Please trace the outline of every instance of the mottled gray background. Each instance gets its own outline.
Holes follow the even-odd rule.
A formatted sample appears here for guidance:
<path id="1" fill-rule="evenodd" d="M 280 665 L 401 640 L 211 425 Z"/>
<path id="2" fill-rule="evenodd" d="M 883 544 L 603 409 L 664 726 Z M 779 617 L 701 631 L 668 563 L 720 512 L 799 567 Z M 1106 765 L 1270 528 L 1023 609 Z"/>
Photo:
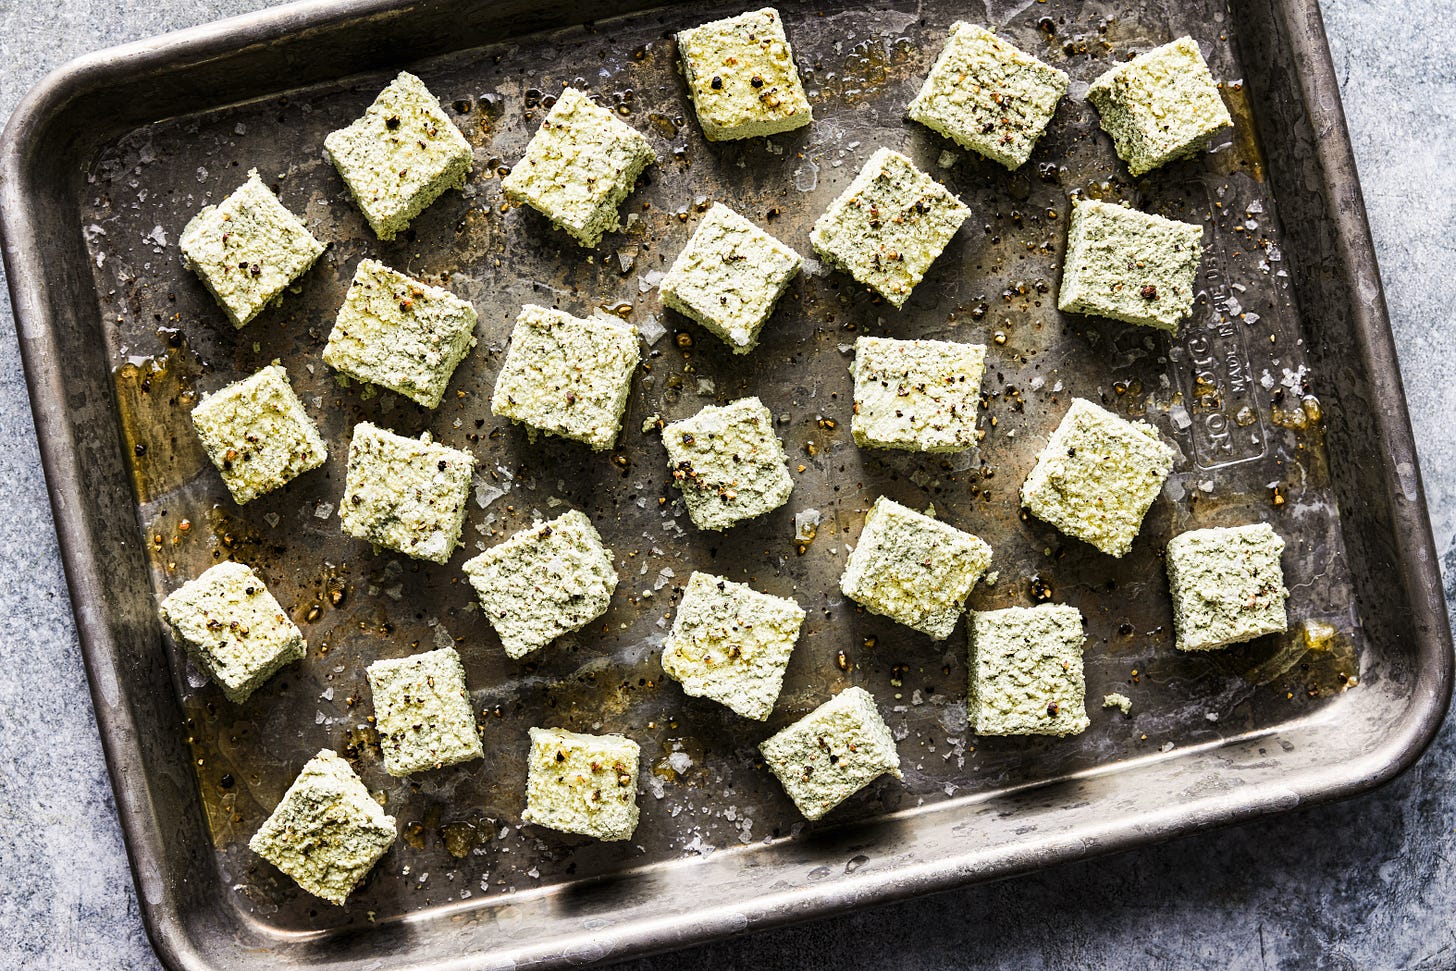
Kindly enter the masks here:
<path id="1" fill-rule="evenodd" d="M 875 966 L 894 969 L 1002 966 L 1028 970 L 1076 968 L 1456 968 L 1456 731 L 1449 722 L 1430 752 L 1408 774 L 1374 795 L 1091 863 L 731 941 L 632 967 L 798 968 Z M 64 586 L 7 301 L 0 295 L 0 516 L 0 966 L 53 969 L 154 969 L 122 849 Z M 1326 0 L 1325 13 L 1396 332 L 1450 601 L 1456 521 L 1456 455 L 1446 426 L 1456 409 L 1456 246 L 1456 1 L 1405 6 L 1368 0 Z M 0 120 L 44 73 L 87 51 L 269 5 L 262 0 L 0 0 Z"/>

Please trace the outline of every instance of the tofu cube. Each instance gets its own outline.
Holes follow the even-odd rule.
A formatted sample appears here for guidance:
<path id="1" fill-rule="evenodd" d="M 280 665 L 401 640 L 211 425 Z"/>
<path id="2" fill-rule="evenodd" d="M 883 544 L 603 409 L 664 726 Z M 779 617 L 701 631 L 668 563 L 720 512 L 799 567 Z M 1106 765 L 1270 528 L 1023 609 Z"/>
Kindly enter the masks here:
<path id="1" fill-rule="evenodd" d="M 849 556 L 840 584 L 842 592 L 869 610 L 943 641 L 952 634 L 966 599 L 992 562 L 992 547 L 977 537 L 881 496 L 869 510 L 859 541 Z"/>
<path id="2" fill-rule="evenodd" d="M 1081 198 L 1073 203 L 1058 308 L 1065 312 L 1095 315 L 1176 333 L 1182 320 L 1192 311 L 1196 280 L 1202 254 L 1202 227 L 1145 213 L 1118 205 Z"/>
<path id="3" fill-rule="evenodd" d="M 1000 610 L 970 612 L 968 616 L 969 663 L 968 716 L 972 731 L 981 736 L 1044 735 L 1062 736 L 1079 734 L 1088 727 L 1082 652 L 1085 636 L 1081 611 L 1068 605 L 1043 604 L 1033 607 L 1013 607 Z"/>
<path id="4" fill-rule="evenodd" d="M 720 531 L 741 521 L 763 515 L 786 503 L 793 488 L 783 447 L 772 428 L 772 415 L 756 396 L 717 406 L 707 406 L 691 417 L 669 424 L 662 432 L 674 485 L 681 491 L 690 518 L 699 529 Z"/>
<path id="5" fill-rule="evenodd" d="M 284 290 L 310 268 L 325 248 L 264 184 L 255 169 L 249 171 L 247 181 L 219 204 L 205 207 L 187 223 L 178 241 L 185 266 L 197 275 L 237 329 L 243 327 L 268 305 L 281 300 Z"/>
<path id="6" fill-rule="evenodd" d="M 1125 420 L 1084 399 L 1076 398 L 1038 457 L 1021 490 L 1021 504 L 1028 512 L 1069 536 L 1081 540 L 1116 558 L 1128 553 L 1145 516 L 1171 470 L 1176 455 L 1147 422 Z"/>
<path id="7" fill-rule="evenodd" d="M 685 694 L 715 700 L 746 719 L 767 720 L 781 690 L 783 678 L 806 614 L 795 601 L 759 592 L 743 584 L 695 571 L 690 578 L 662 653 L 663 671 L 682 684 Z"/>
<path id="8" fill-rule="evenodd" d="M 212 395 L 204 395 L 191 412 L 192 423 L 208 457 L 216 467 L 235 501 L 241 505 L 279 488 L 297 476 L 320 466 L 327 458 L 327 450 L 317 428 L 293 390 L 284 368 L 276 362 L 247 378 L 224 387 Z"/>
<path id="9" fill-rule="evenodd" d="M 1286 600 L 1288 596 L 1281 565 L 1284 540 L 1267 524 L 1259 523 L 1236 527 L 1199 529 L 1185 532 L 1169 541 L 1166 551 L 1166 566 L 1173 603 L 1176 648 L 1185 651 L 1213 650 L 1287 629 Z"/>
<path id="10" fill-rule="evenodd" d="M 870 694 L 858 686 L 847 688 L 798 721 L 761 743 L 759 747 L 763 759 L 803 815 L 815 821 L 884 774 L 902 778 L 898 753 L 891 733 Z"/>
<path id="11" fill-rule="evenodd" d="M 477 729 L 460 657 L 453 648 L 444 648 L 407 657 L 375 661 L 366 670 L 373 698 L 375 719 L 386 771 L 396 777 L 457 764 L 483 757 L 483 749 Z"/>
<path id="12" fill-rule="evenodd" d="M 555 309 L 525 304 L 517 317 L 504 363 L 498 375 L 491 402 L 491 413 L 525 425 L 533 441 L 537 431 L 581 442 L 598 451 L 610 450 L 618 439 L 633 376 L 641 355 L 636 328 L 601 314 L 585 320 Z"/>
<path id="13" fill-rule="evenodd" d="M 986 347 L 978 344 L 932 340 L 903 340 L 862 336 L 856 341 L 851 373 L 855 384 L 851 432 L 858 447 L 900 449 L 937 453 L 961 451 L 975 447 Z"/>
<path id="14" fill-rule="evenodd" d="M 168 595 L 160 606 L 160 617 L 189 655 L 231 702 L 241 703 L 285 665 L 304 658 L 307 646 L 302 634 L 260 578 L 249 566 L 228 560 L 214 566 Z"/>
<path id="15" fill-rule="evenodd" d="M 746 354 L 756 346 L 760 332 L 786 288 L 802 267 L 800 255 L 725 205 L 714 204 L 658 285 L 662 304 L 692 319 L 728 344 L 735 354 Z"/>
<path id="16" fill-rule="evenodd" d="M 321 356 L 326 364 L 349 378 L 393 391 L 427 408 L 437 407 L 458 364 L 475 344 L 476 311 L 472 305 L 444 289 L 425 284 L 369 258 L 360 261 Z"/>
<path id="17" fill-rule="evenodd" d="M 294 880 L 303 890 L 340 906 L 393 844 L 397 835 L 396 821 L 383 810 L 348 763 L 331 750 L 323 749 L 305 766 L 268 819 L 249 841 L 250 849 Z"/>
<path id="18" fill-rule="evenodd" d="M 971 212 L 951 193 L 901 154 L 882 147 L 874 153 L 853 181 L 816 222 L 810 234 L 813 247 L 827 263 L 848 273 L 853 279 L 879 294 L 896 309 L 902 306 Z"/>
<path id="19" fill-rule="evenodd" d="M 638 824 L 639 812 L 636 796 L 640 750 L 637 743 L 619 734 L 591 735 L 556 729 L 531 728 L 526 800 L 522 821 L 569 833 L 583 835 L 606 841 L 629 840 Z"/>
<path id="20" fill-rule="evenodd" d="M 813 115 L 793 60 L 792 52 L 777 10 L 765 8 L 679 32 L 677 40 L 688 91 L 706 138 L 712 142 L 772 135 L 810 125 Z"/>
<path id="21" fill-rule="evenodd" d="M 1069 84 L 1069 77 L 979 26 L 963 22 L 953 23 L 950 36 L 907 113 L 909 117 L 967 149 L 1014 170 L 1025 164 L 1052 117 Z"/>
<path id="22" fill-rule="evenodd" d="M 473 164 L 470 144 L 442 109 L 439 102 L 419 78 L 404 71 L 383 89 L 363 115 L 345 128 L 330 133 L 325 140 L 325 154 L 335 166 L 371 227 L 381 240 L 391 240 L 448 189 L 463 187 Z"/>
<path id="23" fill-rule="evenodd" d="M 1205 147 L 1216 133 L 1233 123 L 1198 44 L 1186 35 L 1166 45 L 1147 52 L 1102 74 L 1088 88 L 1087 98 L 1098 110 L 1103 128 L 1111 137 L 1117 152 L 1133 176 L 1139 176 L 1170 161 L 1193 153 Z"/>
<path id="24" fill-rule="evenodd" d="M 566 87 L 527 146 L 526 153 L 501 183 L 506 198 L 514 204 L 531 206 L 586 247 L 596 247 L 604 233 L 619 228 L 618 206 L 632 190 L 638 176 L 656 157 L 648 139 L 576 89 Z"/>
<path id="25" fill-rule="evenodd" d="M 356 425 L 349 452 L 345 489 L 339 512 L 344 533 L 411 557 L 438 563 L 446 563 L 458 544 L 474 468 L 474 458 L 469 452 L 434 443 L 427 431 L 418 439 L 407 438 L 364 422 Z"/>
<path id="26" fill-rule="evenodd" d="M 618 580 L 610 554 L 590 520 L 580 511 L 572 510 L 554 520 L 529 527 L 466 562 L 463 568 L 487 617 L 500 638 L 507 656 L 516 660 L 543 647 L 563 635 L 580 629 L 606 612 Z"/>

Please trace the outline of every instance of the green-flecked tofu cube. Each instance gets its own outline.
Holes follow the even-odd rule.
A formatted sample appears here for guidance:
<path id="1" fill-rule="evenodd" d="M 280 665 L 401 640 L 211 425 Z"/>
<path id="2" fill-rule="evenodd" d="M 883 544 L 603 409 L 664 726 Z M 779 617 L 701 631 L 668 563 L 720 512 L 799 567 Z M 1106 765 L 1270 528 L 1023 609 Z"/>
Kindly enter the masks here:
<path id="1" fill-rule="evenodd" d="M 530 733 L 526 803 L 521 820 L 562 832 L 583 835 L 606 841 L 629 840 L 638 824 L 637 786 L 640 749 L 636 742 L 617 734 L 595 735 L 532 727 Z"/>
<path id="2" fill-rule="evenodd" d="M 668 424 L 662 432 L 674 485 L 681 490 L 690 519 L 701 530 L 722 530 L 741 521 L 763 515 L 785 504 L 793 489 L 783 445 L 773 431 L 771 413 L 756 396 L 717 406 L 707 406 L 692 417 Z"/>
<path id="3" fill-rule="evenodd" d="M 813 115 L 793 59 L 793 54 L 777 10 L 765 8 L 679 32 L 677 40 L 688 91 L 706 138 L 711 142 L 771 135 L 810 125 Z"/>
<path id="4" fill-rule="evenodd" d="M 1047 735 L 1062 736 L 1082 733 L 1090 723 L 1086 712 L 1082 646 L 1085 639 L 1082 614 L 1074 606 L 1043 604 L 1033 607 L 1015 607 L 990 611 L 971 611 L 968 615 L 969 664 L 968 714 L 971 731 L 981 735 Z"/>
<path id="5" fill-rule="evenodd" d="M 178 240 L 184 263 L 210 291 L 235 327 L 242 328 L 269 304 L 281 300 L 284 290 L 310 268 L 325 248 L 264 184 L 255 169 L 249 171 L 247 181 L 219 204 L 205 207 L 189 221 Z"/>
<path id="6" fill-rule="evenodd" d="M 340 906 L 393 844 L 397 836 L 396 820 L 384 811 L 348 763 L 331 750 L 325 748 L 306 764 L 271 815 L 249 841 L 249 848 L 294 880 L 303 890 Z"/>
<path id="7" fill-rule="evenodd" d="M 444 564 L 459 542 L 475 461 L 471 453 L 433 442 L 427 431 L 418 440 L 401 436 L 367 422 L 357 424 L 350 445 L 344 495 L 340 504 L 341 529 L 348 535 L 412 557 Z"/>
<path id="8" fill-rule="evenodd" d="M 850 554 L 840 582 L 842 592 L 869 610 L 941 640 L 951 636 L 967 597 L 992 563 L 992 547 L 977 537 L 881 496 L 871 507 L 858 543 Z"/>
<path id="9" fill-rule="evenodd" d="M 290 385 L 285 368 L 275 362 L 251 376 L 203 397 L 191 413 L 192 424 L 207 454 L 237 503 L 244 504 L 259 496 L 279 488 L 297 476 L 321 465 L 327 457 L 326 448 L 317 428 Z"/>
<path id="10" fill-rule="evenodd" d="M 663 305 L 691 318 L 728 344 L 736 354 L 746 354 L 756 346 L 759 334 L 785 290 L 803 265 L 800 255 L 725 205 L 714 203 L 658 285 Z"/>
<path id="11" fill-rule="evenodd" d="M 1258 523 L 1238 527 L 1198 529 L 1182 533 L 1168 542 L 1165 559 L 1174 611 L 1176 648 L 1186 651 L 1210 650 L 1287 630 L 1286 601 L 1288 596 L 1280 560 L 1285 542 L 1268 524 Z"/>
<path id="12" fill-rule="evenodd" d="M 605 232 L 616 230 L 620 224 L 618 206 L 632 190 L 640 173 L 657 158 L 647 138 L 575 88 L 565 88 L 528 144 L 525 154 L 501 183 L 506 198 L 512 203 L 531 206 L 586 247 L 596 247 Z"/>
<path id="13" fill-rule="evenodd" d="M 406 397 L 427 408 L 437 408 L 455 369 L 475 342 L 474 330 L 478 315 L 472 305 L 443 289 L 425 284 L 367 257 L 359 263 L 322 354 L 324 362 L 349 378 L 379 386 Z"/>
<path id="14" fill-rule="evenodd" d="M 857 446 L 869 448 L 901 449 L 940 453 L 962 451 L 974 447 L 986 350 L 984 345 L 934 340 L 904 340 L 861 336 L 856 342 L 851 372 L 855 383 L 851 431 Z"/>
<path id="15" fill-rule="evenodd" d="M 642 356 L 635 327 L 600 313 L 587 321 L 556 309 L 526 303 L 516 319 L 505 361 L 498 375 L 491 402 L 491 413 L 525 425 L 532 440 L 538 431 L 584 443 L 597 451 L 611 450 L 617 439 L 628 400 L 632 376 Z"/>
<path id="16" fill-rule="evenodd" d="M 516 660 L 543 647 L 563 635 L 580 629 L 606 612 L 618 581 L 612 558 L 587 515 L 573 509 L 554 520 L 530 526 L 466 562 L 463 567 L 487 617 L 501 639 L 506 655 Z"/>
<path id="17" fill-rule="evenodd" d="M 853 181 L 816 222 L 810 234 L 814 250 L 830 265 L 842 270 L 899 309 L 905 302 L 971 212 L 950 192 L 901 154 L 883 147 L 874 153 Z"/>
<path id="18" fill-rule="evenodd" d="M 222 691 L 229 701 L 240 704 L 282 667 L 305 657 L 306 645 L 303 635 L 257 574 L 245 564 L 229 561 L 217 564 L 168 595 L 160 606 L 160 617 L 194 661 Z"/>
<path id="19" fill-rule="evenodd" d="M 1083 541 L 1116 558 L 1128 553 L 1146 514 L 1171 470 L 1176 455 L 1147 422 L 1126 420 L 1084 399 L 1076 398 L 1041 453 L 1021 489 L 1021 504 L 1028 512 L 1067 535 Z"/>
<path id="20" fill-rule="evenodd" d="M 899 757 L 894 740 L 871 694 L 856 685 L 845 689 L 824 704 L 759 745 L 763 759 L 803 815 L 815 821 L 884 774 L 902 778 Z"/>
<path id="21" fill-rule="evenodd" d="M 760 721 L 768 719 L 781 690 L 783 678 L 806 614 L 794 600 L 766 594 L 718 576 L 695 571 L 690 577 L 662 653 L 663 670 L 682 685 L 685 694 L 715 700 L 741 716 Z"/>
<path id="22" fill-rule="evenodd" d="M 1070 82 L 1068 76 L 975 24 L 957 22 L 917 96 L 908 106 L 907 116 L 967 149 L 1014 170 L 1026 162 L 1051 119 Z"/>
<path id="23" fill-rule="evenodd" d="M 1088 89 L 1087 98 L 1098 110 L 1103 128 L 1112 137 L 1117 152 L 1134 176 L 1139 176 L 1170 161 L 1205 148 L 1215 134 L 1233 123 L 1198 44 L 1186 35 L 1166 45 L 1147 52 L 1102 74 Z"/>
<path id="24" fill-rule="evenodd" d="M 330 133 L 325 140 L 325 154 L 335 166 L 378 238 L 389 241 L 408 227 L 412 220 L 448 189 L 463 187 L 472 166 L 472 150 L 467 140 L 442 109 L 439 102 L 419 78 L 404 71 L 383 89 L 363 115 L 345 128 Z"/>
<path id="25" fill-rule="evenodd" d="M 1080 198 L 1073 204 L 1058 305 L 1061 311 L 1106 317 L 1134 324 L 1176 332 L 1180 323 L 1192 310 L 1197 273 L 1202 255 L 1202 227 L 1113 204 Z"/>
<path id="26" fill-rule="evenodd" d="M 395 777 L 483 758 L 483 748 L 477 730 L 460 656 L 453 648 L 444 648 L 407 657 L 374 661 L 366 670 L 373 699 L 375 719 L 386 770 Z"/>

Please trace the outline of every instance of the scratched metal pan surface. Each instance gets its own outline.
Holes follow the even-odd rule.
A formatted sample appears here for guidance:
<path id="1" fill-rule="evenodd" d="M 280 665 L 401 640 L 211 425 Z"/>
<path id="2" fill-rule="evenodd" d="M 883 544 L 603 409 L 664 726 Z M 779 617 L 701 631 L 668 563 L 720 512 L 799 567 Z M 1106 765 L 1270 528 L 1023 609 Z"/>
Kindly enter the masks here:
<path id="1" fill-rule="evenodd" d="M 47 79 L 14 116 L 0 171 L 7 265 L 39 434 L 97 711 L 147 925 L 171 967 L 534 967 L 616 958 L 1049 865 L 1374 787 L 1417 758 L 1446 710 L 1451 674 L 1449 635 L 1391 338 L 1323 33 L 1314 2 L 953 3 L 781 5 L 816 116 L 807 130 L 740 143 L 705 143 L 676 70 L 673 31 L 741 8 L 717 2 L 637 11 L 629 1 L 572 8 L 485 0 L 470 3 L 296 5 L 93 56 Z M 1090 728 L 1077 738 L 979 738 L 966 729 L 964 630 L 940 644 L 854 607 L 836 583 L 870 502 L 882 494 L 924 509 L 991 542 L 999 580 L 973 592 L 977 609 L 1056 599 L 1084 612 Z M 900 312 L 814 262 L 790 288 L 758 349 L 744 358 L 661 306 L 653 286 L 711 201 L 728 202 L 807 255 L 813 221 L 878 146 L 903 150 L 969 204 L 974 215 Z M 620 446 L 608 455 L 525 434 L 490 415 L 487 402 L 517 308 L 526 301 L 621 314 L 645 335 Z M 1017 489 L 1074 394 L 1153 423 L 1180 454 L 1131 554 L 1115 561 L 1018 514 Z M 437 412 L 336 380 L 319 354 L 355 264 L 366 255 L 452 288 L 480 310 L 479 340 Z M 1206 251 L 1194 313 L 1178 337 L 1055 311 L 1069 200 L 1078 192 L 1205 225 Z M 601 529 L 622 579 L 608 614 L 588 629 L 518 663 L 507 660 L 462 580 L 460 562 L 531 521 L 582 508 Z M 1028 166 L 1011 175 L 902 119 L 951 22 L 969 16 L 1072 75 L 1072 88 Z M 765 726 L 687 696 L 660 671 L 658 652 L 683 583 L 701 568 L 798 600 L 809 613 L 779 704 Z M 374 238 L 320 148 L 402 67 L 421 75 L 475 147 L 474 173 L 390 244 Z M 624 206 L 627 226 L 587 252 L 529 211 L 505 208 L 499 183 L 563 85 L 582 87 L 648 136 L 659 158 Z M 980 341 L 989 347 L 980 450 L 954 458 L 860 451 L 850 439 L 849 347 L 859 334 Z M 442 568 L 375 551 L 341 535 L 337 519 L 349 433 L 361 419 L 472 450 L 480 463 L 461 550 Z M 402 837 L 344 908 L 312 900 L 245 845 L 304 762 L 324 746 L 343 752 L 400 823 Z M 1285 536 L 1291 633 L 1200 657 L 1174 653 L 1161 553 L 1170 536 L 1192 527 L 1267 521 Z M 157 598 L 224 557 L 255 565 L 308 636 L 309 653 L 241 705 L 226 703 L 164 636 L 154 614 Z M 1206 51 L 1236 125 L 1207 152 L 1134 181 L 1118 163 L 1083 93 L 1113 63 L 1188 32 Z M 280 305 L 237 332 L 180 262 L 176 240 L 190 216 L 234 189 L 254 166 L 330 248 Z M 787 506 L 723 534 L 695 531 L 671 489 L 660 436 L 643 425 L 751 394 L 768 403 L 795 473 Z M 243 509 L 233 504 L 196 444 L 187 415 L 197 396 L 280 359 L 330 445 L 326 465 Z M 623 732 L 643 745 L 642 824 L 630 842 L 606 845 L 520 825 L 528 726 Z M 820 823 L 806 826 L 756 756 L 756 743 L 850 684 L 871 690 L 898 739 L 906 778 L 879 780 Z M 485 761 L 396 781 L 382 771 L 364 672 L 370 661 L 449 644 L 462 653 L 485 743 Z M 1130 717 L 1098 704 L 1111 691 L 1132 699 Z"/>

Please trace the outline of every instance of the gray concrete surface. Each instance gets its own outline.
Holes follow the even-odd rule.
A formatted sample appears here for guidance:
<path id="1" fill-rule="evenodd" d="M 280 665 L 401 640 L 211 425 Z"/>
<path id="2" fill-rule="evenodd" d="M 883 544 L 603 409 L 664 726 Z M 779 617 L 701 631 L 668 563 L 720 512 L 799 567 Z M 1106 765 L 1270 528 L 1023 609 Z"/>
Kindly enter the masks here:
<path id="1" fill-rule="evenodd" d="M 1449 722 L 1432 750 L 1404 778 L 1370 796 L 1092 863 L 732 941 L 630 967 L 803 968 L 819 967 L 1085 969 L 1114 968 L 1456 968 L 1456 730 Z M 0 331 L 0 647 L 0 967 L 56 969 L 155 968 L 140 921 L 102 761 L 60 566 L 11 323 Z M 1399 344 L 1450 600 L 1456 578 L 1456 448 L 1447 432 L 1456 401 L 1456 248 L 1456 15 L 1452 0 L 1410 8 L 1368 0 L 1326 0 L 1325 11 Z M 0 119 L 45 72 L 86 51 L 267 5 L 265 0 L 0 0 Z M 9 302 L 0 296 L 0 316 L 9 321 Z"/>

